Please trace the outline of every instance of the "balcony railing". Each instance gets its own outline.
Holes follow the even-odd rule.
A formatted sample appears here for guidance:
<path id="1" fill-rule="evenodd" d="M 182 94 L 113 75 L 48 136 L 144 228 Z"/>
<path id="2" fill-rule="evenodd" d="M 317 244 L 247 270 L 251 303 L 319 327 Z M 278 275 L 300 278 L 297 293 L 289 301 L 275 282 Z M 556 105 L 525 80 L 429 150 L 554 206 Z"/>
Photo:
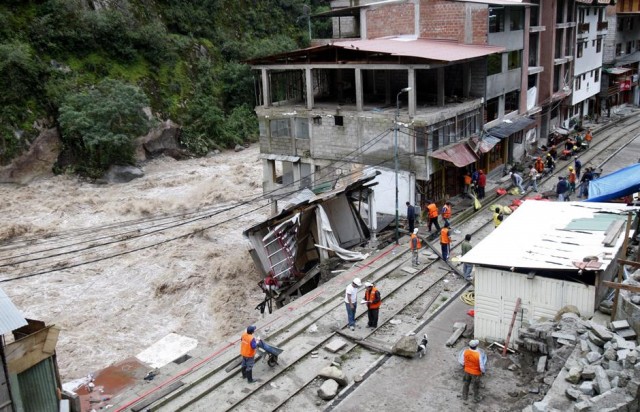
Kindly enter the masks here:
<path id="1" fill-rule="evenodd" d="M 590 23 L 582 23 L 578 25 L 578 34 L 588 33 L 590 29 Z"/>
<path id="2" fill-rule="evenodd" d="M 597 22 L 597 31 L 601 31 L 608 30 L 608 21 Z"/>

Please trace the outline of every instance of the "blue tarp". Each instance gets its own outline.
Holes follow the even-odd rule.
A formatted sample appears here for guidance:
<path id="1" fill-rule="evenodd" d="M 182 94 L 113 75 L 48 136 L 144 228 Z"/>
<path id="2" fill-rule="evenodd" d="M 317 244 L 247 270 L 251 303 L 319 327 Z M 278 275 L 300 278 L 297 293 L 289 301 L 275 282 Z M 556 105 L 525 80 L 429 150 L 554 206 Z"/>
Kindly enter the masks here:
<path id="1" fill-rule="evenodd" d="M 636 192 L 640 192 L 640 163 L 615 171 L 615 172 L 590 182 L 588 191 L 589 195 L 588 202 L 601 202 L 622 197 Z"/>

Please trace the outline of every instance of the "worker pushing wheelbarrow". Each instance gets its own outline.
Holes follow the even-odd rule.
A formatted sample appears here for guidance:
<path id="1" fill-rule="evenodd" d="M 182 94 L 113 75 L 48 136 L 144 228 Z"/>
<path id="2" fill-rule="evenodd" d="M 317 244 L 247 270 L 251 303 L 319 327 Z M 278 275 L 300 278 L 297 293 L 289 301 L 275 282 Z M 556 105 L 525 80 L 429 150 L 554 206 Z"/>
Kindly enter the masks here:
<path id="1" fill-rule="evenodd" d="M 278 364 L 278 357 L 283 351 L 283 349 L 270 345 L 266 342 L 264 340 L 260 340 L 257 346 L 260 350 L 266 354 L 267 363 L 271 368 Z"/>

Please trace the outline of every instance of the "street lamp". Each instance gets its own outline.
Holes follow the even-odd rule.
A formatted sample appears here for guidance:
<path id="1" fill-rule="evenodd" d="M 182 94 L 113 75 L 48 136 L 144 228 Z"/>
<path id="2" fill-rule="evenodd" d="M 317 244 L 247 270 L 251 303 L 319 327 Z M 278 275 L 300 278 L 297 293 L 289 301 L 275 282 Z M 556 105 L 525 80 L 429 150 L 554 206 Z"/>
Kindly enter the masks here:
<path id="1" fill-rule="evenodd" d="M 394 123 L 394 152 L 395 174 L 395 237 L 396 245 L 400 244 L 399 243 L 399 202 L 398 198 L 399 194 L 398 189 L 398 130 L 399 128 L 398 123 L 400 104 L 399 98 L 402 93 L 409 92 L 411 89 L 411 87 L 407 87 L 402 89 L 397 93 L 396 104 L 396 109 Z"/>

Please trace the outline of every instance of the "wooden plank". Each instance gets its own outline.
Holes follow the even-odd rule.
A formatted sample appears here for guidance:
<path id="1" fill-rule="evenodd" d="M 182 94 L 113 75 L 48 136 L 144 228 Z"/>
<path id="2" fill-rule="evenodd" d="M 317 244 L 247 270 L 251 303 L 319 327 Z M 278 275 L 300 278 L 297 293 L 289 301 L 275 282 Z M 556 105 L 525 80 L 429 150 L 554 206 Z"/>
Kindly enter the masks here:
<path id="1" fill-rule="evenodd" d="M 61 328 L 56 326 L 52 326 L 49 330 L 47 336 L 43 345 L 42 352 L 51 355 L 55 354 L 55 348 L 57 343 Z"/>
<path id="2" fill-rule="evenodd" d="M 502 354 L 503 357 L 506 356 L 511 336 L 512 332 L 517 316 L 517 314 L 520 308 L 521 303 L 521 299 L 519 296 L 516 301 L 515 307 L 514 310 L 507 337 L 506 338 L 504 348 Z"/>
<path id="3" fill-rule="evenodd" d="M 632 266 L 638 268 L 640 268 L 640 262 L 636 262 L 618 258 L 617 261 L 622 264 L 625 265 Z"/>
<path id="4" fill-rule="evenodd" d="M 153 403 L 169 394 L 185 384 L 181 381 L 177 381 L 172 383 L 164 388 L 156 392 L 150 396 L 146 397 L 139 403 L 131 407 L 131 411 L 138 412 L 143 410 Z"/>
<path id="5" fill-rule="evenodd" d="M 623 246 L 619 253 L 619 257 L 626 257 L 628 242 L 632 220 L 632 215 L 630 212 L 627 217 L 625 236 L 623 242 Z M 611 321 L 615 320 L 617 309 L 619 297 L 619 289 L 615 290 L 614 298 L 611 315 Z M 624 266 L 619 264 L 618 271 L 618 283 L 622 283 L 623 279 Z"/>
<path id="6" fill-rule="evenodd" d="M 390 354 L 393 354 L 391 349 L 387 344 L 387 346 L 374 342 L 365 340 L 361 340 L 356 338 L 355 337 L 341 331 L 337 330 L 336 333 L 341 336 L 347 338 L 357 344 L 365 347 L 374 351 Z"/>
<path id="7" fill-rule="evenodd" d="M 5 350 L 7 362 L 7 368 L 10 373 L 20 373 L 26 370 L 52 355 L 46 354 L 42 350 L 48 334 L 49 327 L 41 330 L 6 346 Z"/>
<path id="8" fill-rule="evenodd" d="M 441 294 L 442 293 L 438 293 L 426 306 L 424 310 L 417 316 L 417 320 L 418 319 L 422 318 L 437 299 Z"/>
<path id="9" fill-rule="evenodd" d="M 627 285 L 614 282 L 606 281 L 601 282 L 604 286 L 618 290 L 621 289 L 627 290 L 633 292 L 640 293 L 640 286 Z"/>
<path id="10" fill-rule="evenodd" d="M 603 245 L 607 247 L 611 247 L 615 245 L 617 238 L 623 227 L 624 221 L 617 220 L 611 222 L 605 233 L 605 238 L 602 242 Z"/>

